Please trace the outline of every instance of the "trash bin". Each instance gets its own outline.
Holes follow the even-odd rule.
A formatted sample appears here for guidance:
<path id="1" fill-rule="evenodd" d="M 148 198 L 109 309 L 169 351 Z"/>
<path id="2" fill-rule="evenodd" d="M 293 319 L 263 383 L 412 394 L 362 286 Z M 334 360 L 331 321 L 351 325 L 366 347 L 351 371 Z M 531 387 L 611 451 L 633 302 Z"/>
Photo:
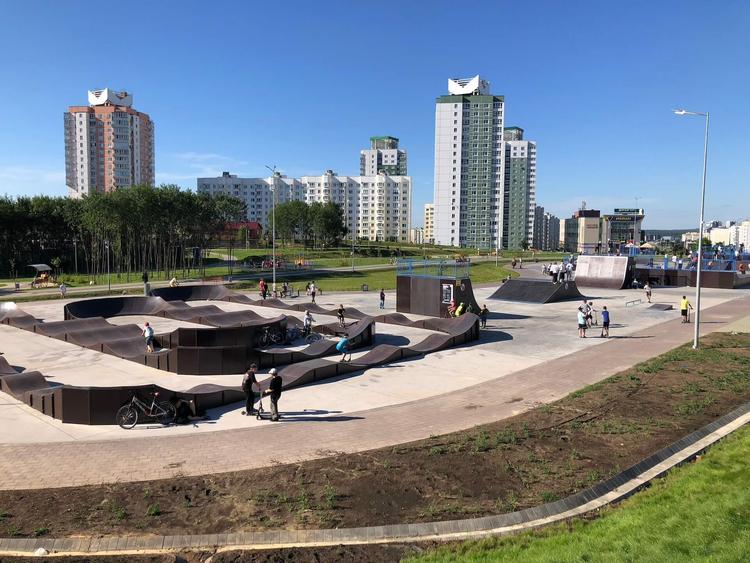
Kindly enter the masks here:
<path id="1" fill-rule="evenodd" d="M 365 292 L 369 291 L 369 287 L 368 284 L 362 284 L 361 289 L 364 293 Z"/>
<path id="2" fill-rule="evenodd" d="M 144 296 L 149 296 L 151 292 L 151 287 L 149 282 L 145 282 L 144 285 Z"/>

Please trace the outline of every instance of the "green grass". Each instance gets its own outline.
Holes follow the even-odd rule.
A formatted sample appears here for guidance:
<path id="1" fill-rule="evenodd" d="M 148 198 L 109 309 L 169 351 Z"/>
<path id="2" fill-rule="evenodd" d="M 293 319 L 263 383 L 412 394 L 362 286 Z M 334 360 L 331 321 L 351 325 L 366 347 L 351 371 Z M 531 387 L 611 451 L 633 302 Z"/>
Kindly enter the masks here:
<path id="1" fill-rule="evenodd" d="M 361 271 L 324 272 L 311 275 L 317 286 L 323 290 L 323 295 L 327 292 L 350 291 L 361 291 L 362 284 L 368 284 L 370 292 L 377 292 L 381 288 L 388 290 L 396 289 L 396 273 L 395 269 L 372 271 L 367 270 Z M 471 272 L 471 279 L 473 284 L 482 283 L 497 282 L 509 275 L 518 276 L 517 272 L 511 270 L 502 265 L 496 267 L 494 262 L 483 262 L 472 265 Z M 295 277 L 287 278 L 282 274 L 277 274 L 277 284 L 287 280 L 296 289 L 302 290 L 309 279 L 305 277 Z M 234 286 L 239 289 L 248 288 L 253 289 L 257 287 L 257 281 L 241 282 Z"/>
<path id="2" fill-rule="evenodd" d="M 617 507 L 604 510 L 601 517 L 591 522 L 579 520 L 516 536 L 465 543 L 437 550 L 421 557 L 406 560 L 414 563 L 528 561 L 532 562 L 603 561 L 663 562 L 672 561 L 748 561 L 748 546 L 750 542 L 750 473 L 747 469 L 747 453 L 750 448 L 750 428 L 743 428 L 715 446 L 698 462 L 673 470 L 667 478 L 654 482 L 651 488 L 634 496 Z"/>

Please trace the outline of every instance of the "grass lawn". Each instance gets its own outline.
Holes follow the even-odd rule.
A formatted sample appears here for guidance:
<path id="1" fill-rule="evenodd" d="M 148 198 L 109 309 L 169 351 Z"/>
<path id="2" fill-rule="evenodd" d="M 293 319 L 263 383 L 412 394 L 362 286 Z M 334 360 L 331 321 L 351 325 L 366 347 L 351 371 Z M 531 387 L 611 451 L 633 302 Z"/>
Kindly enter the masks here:
<path id="1" fill-rule="evenodd" d="M 750 472 L 747 468 L 747 457 L 750 450 L 750 428 L 744 427 L 712 448 L 700 461 L 674 470 L 664 479 L 655 481 L 651 488 L 622 503 L 619 507 L 606 509 L 598 519 L 588 522 L 580 520 L 517 536 L 465 543 L 447 548 L 442 548 L 424 556 L 406 560 L 413 563 L 523 561 L 636 561 L 653 562 L 706 560 L 711 561 L 749 561 L 750 549 Z"/>
<path id="2" fill-rule="evenodd" d="M 388 290 L 396 289 L 396 272 L 394 268 L 389 270 L 328 272 L 315 274 L 310 276 L 324 292 L 353 291 L 360 291 L 363 284 L 367 284 L 370 291 L 377 291 L 381 288 Z M 498 282 L 509 275 L 514 277 L 519 274 L 502 264 L 496 267 L 493 262 L 483 262 L 472 265 L 471 272 L 471 279 L 473 284 L 481 283 Z M 309 280 L 304 277 L 285 278 L 282 274 L 277 274 L 277 284 L 287 280 L 296 289 L 302 289 Z M 240 289 L 257 287 L 257 281 L 241 282 L 233 287 Z"/>

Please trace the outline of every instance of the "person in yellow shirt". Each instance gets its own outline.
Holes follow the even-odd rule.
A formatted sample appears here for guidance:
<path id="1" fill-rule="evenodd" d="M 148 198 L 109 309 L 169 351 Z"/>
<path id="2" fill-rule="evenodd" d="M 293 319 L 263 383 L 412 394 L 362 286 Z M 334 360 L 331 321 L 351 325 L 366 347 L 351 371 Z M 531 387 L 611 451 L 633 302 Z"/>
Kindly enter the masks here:
<path id="1" fill-rule="evenodd" d="M 689 310 L 693 309 L 692 305 L 691 305 L 686 296 L 683 295 L 680 304 L 680 310 L 682 318 L 682 323 L 689 323 Z"/>

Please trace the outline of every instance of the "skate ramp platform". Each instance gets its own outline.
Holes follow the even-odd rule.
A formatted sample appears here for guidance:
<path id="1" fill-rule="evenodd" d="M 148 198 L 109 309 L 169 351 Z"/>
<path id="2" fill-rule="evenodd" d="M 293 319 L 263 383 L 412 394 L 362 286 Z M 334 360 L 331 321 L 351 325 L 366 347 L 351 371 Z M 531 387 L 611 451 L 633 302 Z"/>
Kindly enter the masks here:
<path id="1" fill-rule="evenodd" d="M 506 281 L 488 299 L 520 302 L 544 304 L 572 300 L 581 300 L 585 298 L 578 289 L 576 283 L 572 281 L 557 283 L 541 280 L 519 279 L 513 279 Z"/>
<path id="2" fill-rule="evenodd" d="M 579 287 L 593 287 L 611 289 L 623 289 L 631 285 L 635 272 L 635 262 L 631 257 L 623 256 L 604 256 L 580 255 L 576 261 L 575 280 Z"/>

